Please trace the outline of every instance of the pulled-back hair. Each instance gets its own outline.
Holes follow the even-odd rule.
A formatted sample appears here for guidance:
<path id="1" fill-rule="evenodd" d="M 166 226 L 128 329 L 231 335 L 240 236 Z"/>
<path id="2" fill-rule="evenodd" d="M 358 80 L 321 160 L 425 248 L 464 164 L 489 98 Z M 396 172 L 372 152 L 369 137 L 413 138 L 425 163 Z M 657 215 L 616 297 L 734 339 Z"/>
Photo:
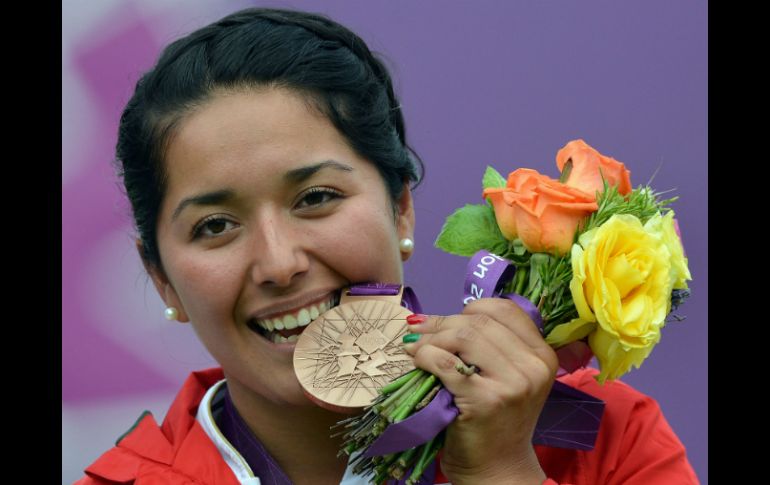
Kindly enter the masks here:
<path id="1" fill-rule="evenodd" d="M 362 39 L 345 27 L 321 15 L 289 10 L 252 8 L 233 13 L 174 42 L 165 48 L 153 69 L 142 76 L 121 117 L 116 152 L 118 171 L 123 180 L 143 249 L 142 256 L 146 264 L 162 267 L 157 244 L 157 219 L 166 187 L 166 171 L 163 160 L 169 140 L 181 119 L 220 90 L 266 87 L 288 88 L 304 95 L 328 118 L 357 153 L 374 164 L 382 176 L 393 203 L 400 197 L 407 181 L 420 182 L 423 171 L 422 162 L 406 143 L 403 115 L 386 68 L 370 51 Z"/>

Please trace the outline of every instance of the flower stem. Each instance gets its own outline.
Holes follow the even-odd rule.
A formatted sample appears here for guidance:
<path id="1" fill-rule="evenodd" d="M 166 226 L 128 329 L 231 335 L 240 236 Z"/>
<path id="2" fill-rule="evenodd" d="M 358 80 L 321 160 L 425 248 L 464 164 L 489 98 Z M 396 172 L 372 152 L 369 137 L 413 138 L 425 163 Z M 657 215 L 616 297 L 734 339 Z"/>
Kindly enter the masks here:
<path id="1" fill-rule="evenodd" d="M 405 470 L 409 467 L 411 461 L 420 447 L 418 446 L 409 449 L 402 453 L 400 457 L 398 458 L 396 463 L 400 467 Z"/>
<path id="2" fill-rule="evenodd" d="M 393 421 L 398 422 L 406 418 L 419 401 L 426 395 L 436 382 L 437 378 L 430 373 L 427 378 L 423 381 L 417 391 L 411 394 L 407 400 L 397 408 L 393 416 Z"/>
<path id="3" fill-rule="evenodd" d="M 415 485 L 427 467 L 435 458 L 439 450 L 443 444 L 444 433 L 442 432 L 424 445 L 420 457 L 406 482 L 406 485 Z"/>
<path id="4" fill-rule="evenodd" d="M 420 410 L 428 405 L 439 391 L 443 387 L 439 382 L 439 385 L 434 386 L 428 393 L 415 407 L 415 411 Z"/>
<path id="5" fill-rule="evenodd" d="M 401 385 L 401 387 L 376 407 L 376 409 L 380 414 L 384 415 L 386 409 L 390 408 L 391 404 L 392 404 L 409 390 L 426 372 L 420 369 L 415 369 L 416 372 L 412 375 L 406 383 Z"/>
<path id="6" fill-rule="evenodd" d="M 409 384 L 409 389 L 405 392 L 396 400 L 383 412 L 383 416 L 386 418 L 388 423 L 393 423 L 395 421 L 400 409 L 402 409 L 404 404 L 411 399 L 414 394 L 419 390 L 421 385 L 423 384 L 430 374 L 426 372 L 422 372 L 417 380 Z"/>
<path id="7" fill-rule="evenodd" d="M 384 387 L 380 391 L 381 394 L 389 394 L 398 390 L 411 379 L 413 376 L 421 370 L 419 368 L 415 368 Z"/>
<path id="8" fill-rule="evenodd" d="M 542 281 L 538 280 L 530 295 L 527 296 L 527 300 L 528 298 L 533 304 L 537 304 L 539 301 L 540 294 L 542 290 Z"/>
<path id="9" fill-rule="evenodd" d="M 391 465 L 396 459 L 399 455 L 399 453 L 392 453 L 381 457 L 381 460 L 375 469 L 375 473 L 380 480 L 376 480 L 375 484 L 378 483 L 386 478 L 390 475 L 390 470 Z"/>
<path id="10" fill-rule="evenodd" d="M 527 279 L 528 270 L 525 266 L 521 266 L 517 268 L 516 273 L 514 277 L 515 284 L 514 285 L 514 292 L 517 294 L 522 295 L 522 291 L 524 290 L 524 286 Z"/>

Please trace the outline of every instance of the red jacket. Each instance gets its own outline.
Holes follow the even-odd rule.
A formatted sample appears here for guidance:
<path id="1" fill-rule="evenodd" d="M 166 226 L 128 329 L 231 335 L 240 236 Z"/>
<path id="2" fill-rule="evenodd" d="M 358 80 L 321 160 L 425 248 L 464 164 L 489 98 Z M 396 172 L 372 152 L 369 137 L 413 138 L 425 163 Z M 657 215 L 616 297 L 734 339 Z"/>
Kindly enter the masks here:
<path id="1" fill-rule="evenodd" d="M 617 381 L 601 386 L 591 377 L 599 373 L 594 369 L 583 369 L 558 378 L 563 382 L 605 401 L 606 405 L 595 449 L 591 451 L 583 451 L 534 446 L 540 463 L 548 477 L 547 485 L 566 484 L 685 485 L 699 483 L 686 457 L 685 449 L 671 429 L 654 400 Z M 222 369 L 215 368 L 192 373 L 177 396 L 160 427 L 149 413 L 142 416 L 131 430 L 119 440 L 117 446 L 106 452 L 85 470 L 86 475 L 74 485 L 134 484 L 139 485 L 175 485 L 179 484 L 240 485 L 216 447 L 196 419 L 197 408 L 207 390 L 223 378 Z M 440 472 L 435 483 L 444 483 Z"/>

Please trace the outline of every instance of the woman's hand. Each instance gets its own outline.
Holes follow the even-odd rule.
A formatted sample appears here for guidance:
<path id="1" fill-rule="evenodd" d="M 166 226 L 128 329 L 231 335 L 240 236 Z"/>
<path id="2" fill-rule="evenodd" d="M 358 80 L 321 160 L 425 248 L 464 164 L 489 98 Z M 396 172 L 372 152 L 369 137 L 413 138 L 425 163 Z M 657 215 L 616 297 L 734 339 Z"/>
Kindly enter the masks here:
<path id="1" fill-rule="evenodd" d="M 544 340 L 532 320 L 512 301 L 500 298 L 486 298 L 470 302 L 459 316 L 428 316 L 424 322 L 410 326 L 411 332 L 422 334 L 418 341 L 405 346 L 407 352 L 414 357 L 416 366 L 435 374 L 453 395 L 460 414 L 448 428 L 441 463 L 442 471 L 454 485 L 469 483 L 476 485 L 509 483 L 542 484 L 546 477 L 539 464 L 532 445 L 534 429 L 558 368 L 558 360 L 554 351 Z M 455 367 L 461 363 L 477 366 L 479 373 L 464 376 Z"/>

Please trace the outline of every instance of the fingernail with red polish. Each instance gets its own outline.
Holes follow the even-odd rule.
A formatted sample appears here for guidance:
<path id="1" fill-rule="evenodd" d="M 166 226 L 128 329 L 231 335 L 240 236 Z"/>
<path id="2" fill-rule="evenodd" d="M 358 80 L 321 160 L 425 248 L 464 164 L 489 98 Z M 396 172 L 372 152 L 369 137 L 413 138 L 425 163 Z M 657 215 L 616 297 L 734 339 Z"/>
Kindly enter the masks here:
<path id="1" fill-rule="evenodd" d="M 426 315 L 420 314 L 412 314 L 408 316 L 407 316 L 406 320 L 408 324 L 412 325 L 421 323 L 425 321 L 426 321 L 427 317 Z"/>

